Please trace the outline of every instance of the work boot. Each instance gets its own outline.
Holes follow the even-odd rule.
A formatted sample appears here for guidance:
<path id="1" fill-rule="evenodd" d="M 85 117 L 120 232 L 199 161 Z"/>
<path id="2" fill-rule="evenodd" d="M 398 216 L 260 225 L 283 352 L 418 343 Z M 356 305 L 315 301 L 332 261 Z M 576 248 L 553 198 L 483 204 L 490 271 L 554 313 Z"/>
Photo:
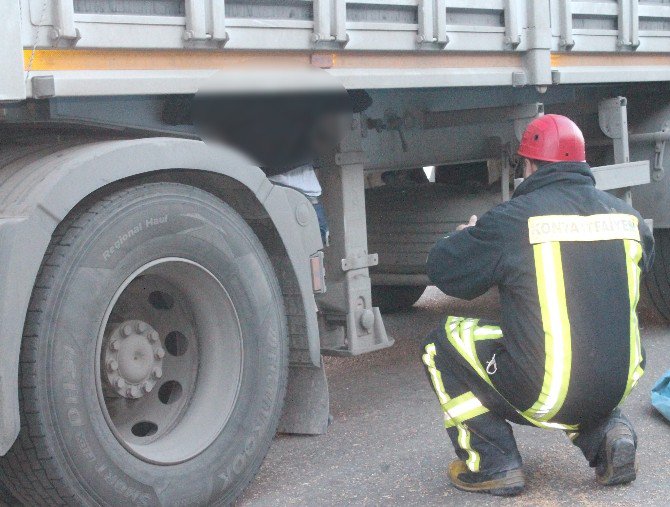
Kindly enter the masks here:
<path id="1" fill-rule="evenodd" d="M 636 479 L 637 466 L 635 438 L 632 431 L 627 425 L 620 423 L 615 423 L 606 433 L 598 454 L 597 463 L 595 468 L 597 480 L 600 484 L 609 486 L 613 485 L 629 483 Z"/>
<path id="2" fill-rule="evenodd" d="M 512 469 L 507 471 L 489 474 L 480 472 L 473 472 L 469 470 L 465 462 L 461 460 L 455 460 L 450 464 L 448 473 L 451 481 L 456 488 L 463 491 L 487 493 L 498 496 L 513 496 L 517 495 L 523 491 L 525 484 L 524 477 L 521 468 Z"/>

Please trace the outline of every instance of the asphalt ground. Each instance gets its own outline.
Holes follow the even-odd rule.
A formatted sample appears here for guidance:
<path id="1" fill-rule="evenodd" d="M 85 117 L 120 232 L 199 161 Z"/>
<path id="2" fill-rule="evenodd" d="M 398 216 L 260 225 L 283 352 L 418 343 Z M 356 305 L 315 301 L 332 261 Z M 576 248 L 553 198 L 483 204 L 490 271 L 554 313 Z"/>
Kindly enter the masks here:
<path id="1" fill-rule="evenodd" d="M 503 505 L 543 506 L 564 505 L 629 505 L 670 506 L 670 425 L 651 406 L 649 393 L 653 384 L 670 366 L 670 327 L 664 323 L 643 302 L 640 312 L 643 343 L 647 352 L 647 372 L 622 408 L 638 431 L 640 469 L 637 480 L 630 485 L 605 488 L 596 483 L 594 474 L 579 451 L 562 432 L 515 426 L 515 433 L 524 462 L 527 487 L 522 495 L 513 499 L 502 499 L 486 495 L 460 492 L 451 486 L 446 475 L 448 463 L 456 456 L 443 427 L 440 408 L 424 374 L 418 351 L 421 339 L 447 314 L 496 318 L 499 308 L 496 293 L 491 293 L 471 302 L 449 299 L 434 288 L 429 288 L 416 305 L 407 312 L 385 316 L 386 330 L 397 342 L 389 349 L 351 359 L 326 358 L 326 368 L 329 381 L 333 422 L 326 435 L 314 437 L 281 435 L 276 438 L 257 476 L 238 503 L 243 506 L 446 505 L 472 506 Z"/>

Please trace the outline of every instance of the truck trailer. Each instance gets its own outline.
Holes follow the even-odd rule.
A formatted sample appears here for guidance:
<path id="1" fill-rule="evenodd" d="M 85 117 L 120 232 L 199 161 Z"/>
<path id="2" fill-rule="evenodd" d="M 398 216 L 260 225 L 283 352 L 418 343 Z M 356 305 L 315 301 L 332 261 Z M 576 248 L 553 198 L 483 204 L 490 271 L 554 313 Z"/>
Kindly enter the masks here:
<path id="1" fill-rule="evenodd" d="M 4 0 L 0 8 L 0 482 L 6 503 L 30 505 L 230 505 L 255 475 L 276 433 L 313 434 L 327 431 L 330 404 L 322 356 L 354 356 L 392 346 L 382 313 L 412 306 L 429 283 L 422 266 L 434 241 L 474 214 L 479 214 L 512 196 L 519 138 L 528 122 L 545 113 L 565 114 L 582 126 L 597 185 L 629 201 L 653 224 L 658 253 L 653 271 L 645 280 L 646 290 L 661 314 L 670 319 L 670 162 L 664 157 L 670 134 L 670 0 Z M 169 121 L 165 109 L 194 97 L 213 76 L 231 76 L 250 66 L 286 74 L 312 68 L 347 91 L 366 93 L 371 104 L 342 123 L 335 147 L 315 160 L 330 226 L 330 244 L 324 247 L 311 201 L 299 191 L 272 183 L 260 165 L 234 147 L 205 142 L 188 122 Z M 286 83 L 269 71 L 263 82 L 228 79 L 230 93 L 282 94 Z"/>

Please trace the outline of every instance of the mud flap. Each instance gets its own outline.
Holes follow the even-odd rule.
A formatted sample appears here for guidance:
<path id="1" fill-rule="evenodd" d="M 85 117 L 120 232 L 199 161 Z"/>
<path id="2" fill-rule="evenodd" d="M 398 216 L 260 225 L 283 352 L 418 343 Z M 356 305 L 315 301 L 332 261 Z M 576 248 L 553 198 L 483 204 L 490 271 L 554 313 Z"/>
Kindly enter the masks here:
<path id="1" fill-rule="evenodd" d="M 320 368 L 304 364 L 291 364 L 289 370 L 288 384 L 283 413 L 278 428 L 278 433 L 312 435 L 324 434 L 328 428 L 329 411 L 329 397 L 328 386 L 323 361 Z"/>

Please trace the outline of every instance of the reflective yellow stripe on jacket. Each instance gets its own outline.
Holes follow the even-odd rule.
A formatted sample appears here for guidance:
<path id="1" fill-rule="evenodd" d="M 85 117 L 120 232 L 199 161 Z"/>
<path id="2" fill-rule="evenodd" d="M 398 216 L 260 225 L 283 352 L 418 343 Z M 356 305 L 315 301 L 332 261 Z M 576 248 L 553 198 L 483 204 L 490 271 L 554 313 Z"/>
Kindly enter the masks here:
<path id="1" fill-rule="evenodd" d="M 638 320 L 636 310 L 639 299 L 640 269 L 639 264 L 642 254 L 642 245 L 636 241 L 632 240 L 624 240 L 624 246 L 626 254 L 626 259 L 630 308 L 630 354 L 628 378 L 622 401 L 623 402 L 636 384 L 643 374 L 643 370 L 641 366 L 642 359 L 642 355 Z"/>
<path id="2" fill-rule="evenodd" d="M 534 244 L 534 252 L 539 299 L 545 338 L 545 371 L 542 388 L 538 400 L 523 414 L 539 421 L 548 421 L 561 409 L 566 397 L 569 383 L 572 358 L 571 349 L 571 335 L 567 309 L 560 246 L 558 242 Z"/>

